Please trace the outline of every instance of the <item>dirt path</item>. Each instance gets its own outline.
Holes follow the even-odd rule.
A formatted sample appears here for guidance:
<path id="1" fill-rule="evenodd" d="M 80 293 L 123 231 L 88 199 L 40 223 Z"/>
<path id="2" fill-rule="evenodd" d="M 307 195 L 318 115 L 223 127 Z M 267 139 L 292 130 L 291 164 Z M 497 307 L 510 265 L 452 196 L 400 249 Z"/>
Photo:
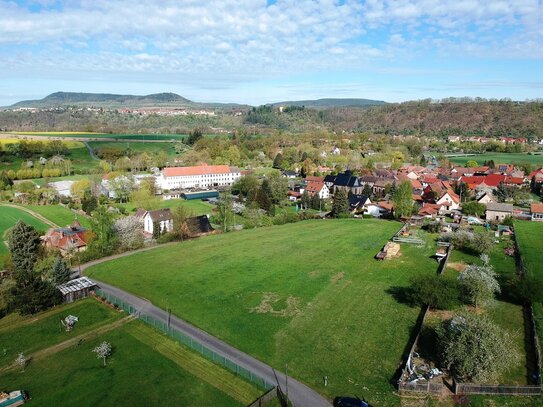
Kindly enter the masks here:
<path id="1" fill-rule="evenodd" d="M 107 332 L 115 329 L 125 324 L 130 321 L 135 319 L 135 316 L 130 315 L 114 322 L 110 324 L 101 326 L 93 330 L 67 340 L 36 352 L 30 355 L 26 355 L 27 360 L 35 361 L 43 359 L 48 357 L 77 344 L 81 341 L 89 340 Z M 1 373 L 19 366 L 15 363 L 0 370 Z"/>
<path id="2" fill-rule="evenodd" d="M 53 228 L 59 228 L 60 226 L 58 225 L 46 218 L 42 215 L 32 210 L 25 207 L 14 204 L 2 203 L 1 202 L 0 206 L 3 206 L 15 208 L 19 209 L 28 213 L 34 217 Z"/>
<path id="3" fill-rule="evenodd" d="M 89 145 L 87 141 L 84 141 L 83 143 L 87 148 L 88 149 L 92 159 L 95 160 L 100 160 L 100 158 L 96 156 L 93 148 Z"/>

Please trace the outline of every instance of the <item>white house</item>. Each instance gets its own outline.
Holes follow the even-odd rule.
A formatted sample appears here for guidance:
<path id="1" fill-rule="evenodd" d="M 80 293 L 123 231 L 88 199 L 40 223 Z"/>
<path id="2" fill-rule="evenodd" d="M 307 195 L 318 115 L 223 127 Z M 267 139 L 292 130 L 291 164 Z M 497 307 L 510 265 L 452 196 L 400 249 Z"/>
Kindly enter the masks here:
<path id="1" fill-rule="evenodd" d="M 305 189 L 311 197 L 312 196 L 318 193 L 319 198 L 322 199 L 328 199 L 330 196 L 330 191 L 328 187 L 324 182 L 325 181 L 308 181 L 308 182 Z"/>
<path id="2" fill-rule="evenodd" d="M 135 216 L 142 218 L 144 227 L 144 232 L 148 234 L 152 235 L 154 231 L 155 224 L 160 227 L 160 231 L 165 231 L 169 232 L 173 230 L 173 216 L 170 209 L 166 208 L 167 209 L 162 209 L 150 211 L 146 211 L 139 209 Z"/>
<path id="3" fill-rule="evenodd" d="M 437 201 L 436 199 L 436 204 L 438 204 L 446 207 L 447 210 L 456 210 L 460 208 L 460 201 L 459 196 L 454 193 L 453 191 L 449 190 L 447 190 Z"/>
<path id="4" fill-rule="evenodd" d="M 157 184 L 164 190 L 198 188 L 202 189 L 215 188 L 223 186 L 230 186 L 242 176 L 238 168 L 225 165 L 199 165 L 201 166 L 181 167 L 174 167 L 164 168 L 157 180 Z"/>
<path id="5" fill-rule="evenodd" d="M 530 213 L 531 211 L 531 219 L 532 221 L 536 221 L 543 222 L 543 203 L 532 203 Z"/>

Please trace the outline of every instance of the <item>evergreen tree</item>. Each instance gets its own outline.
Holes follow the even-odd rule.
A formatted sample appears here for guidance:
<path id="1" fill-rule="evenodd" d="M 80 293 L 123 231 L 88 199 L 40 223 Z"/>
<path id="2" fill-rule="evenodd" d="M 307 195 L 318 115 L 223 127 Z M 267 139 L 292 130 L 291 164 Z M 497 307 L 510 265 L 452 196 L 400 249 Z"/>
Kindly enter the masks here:
<path id="1" fill-rule="evenodd" d="M 273 168 L 280 169 L 282 168 L 283 162 L 283 157 L 281 153 L 278 153 L 275 157 L 273 163 Z"/>
<path id="2" fill-rule="evenodd" d="M 153 237 L 154 239 L 158 239 L 160 237 L 161 233 L 160 225 L 159 221 L 154 221 L 153 224 Z"/>
<path id="3" fill-rule="evenodd" d="M 363 195 L 369 198 L 371 197 L 372 193 L 372 189 L 369 184 L 365 184 L 363 189 L 362 194 Z"/>
<path id="4" fill-rule="evenodd" d="M 317 210 L 321 210 L 323 206 L 322 203 L 322 201 L 317 192 L 311 198 L 311 208 Z"/>
<path id="5" fill-rule="evenodd" d="M 98 202 L 96 197 L 89 191 L 86 191 L 82 200 L 82 208 L 84 212 L 90 215 L 98 206 Z"/>
<path id="6" fill-rule="evenodd" d="M 334 195 L 331 215 L 336 218 L 347 215 L 349 212 L 348 196 L 346 191 L 342 187 L 336 191 Z"/>
<path id="7" fill-rule="evenodd" d="M 262 183 L 258 195 L 258 203 L 260 208 L 264 210 L 270 215 L 273 211 L 272 192 L 271 187 L 269 182 L 266 178 Z"/>
<path id="8" fill-rule="evenodd" d="M 46 309 L 60 302 L 61 298 L 60 292 L 49 282 L 42 279 L 39 273 L 34 272 L 34 267 L 38 259 L 40 250 L 40 240 L 39 235 L 35 229 L 21 221 L 18 221 L 11 231 L 8 241 L 9 248 L 11 253 L 13 269 L 13 277 L 15 281 L 15 285 L 12 290 L 12 307 L 19 310 L 23 314 L 32 314 Z"/>
<path id="9" fill-rule="evenodd" d="M 49 278 L 52 284 L 56 286 L 65 283 L 70 280 L 71 270 L 69 266 L 62 256 L 58 256 L 55 261 L 49 275 Z"/>
<path id="10" fill-rule="evenodd" d="M 311 199 L 307 191 L 308 190 L 304 190 L 303 195 L 302 193 L 301 201 L 303 209 L 308 209 L 310 206 Z"/>
<path id="11" fill-rule="evenodd" d="M 201 130 L 199 129 L 195 129 L 191 131 L 187 140 L 187 144 L 189 145 L 193 145 L 204 136 Z"/>

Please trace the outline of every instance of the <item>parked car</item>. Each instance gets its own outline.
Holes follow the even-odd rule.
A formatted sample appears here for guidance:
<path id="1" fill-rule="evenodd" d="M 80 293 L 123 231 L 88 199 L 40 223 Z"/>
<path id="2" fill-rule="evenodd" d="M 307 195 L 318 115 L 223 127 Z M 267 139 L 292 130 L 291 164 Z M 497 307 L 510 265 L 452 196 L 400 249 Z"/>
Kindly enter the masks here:
<path id="1" fill-rule="evenodd" d="M 336 407 L 371 407 L 365 400 L 361 400 L 361 399 L 357 397 L 355 398 L 343 396 L 339 397 L 336 397 L 333 402 L 333 406 Z"/>

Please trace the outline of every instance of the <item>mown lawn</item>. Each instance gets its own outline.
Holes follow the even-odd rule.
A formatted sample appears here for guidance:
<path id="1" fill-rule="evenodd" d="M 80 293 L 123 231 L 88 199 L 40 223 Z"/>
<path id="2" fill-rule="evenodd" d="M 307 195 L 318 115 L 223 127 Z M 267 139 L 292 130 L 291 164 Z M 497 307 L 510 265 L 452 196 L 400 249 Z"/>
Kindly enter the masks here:
<path id="1" fill-rule="evenodd" d="M 16 208 L 10 207 L 0 206 L 0 268 L 2 268 L 5 256 L 7 255 L 9 251 L 7 246 L 4 241 L 5 237 L 5 233 L 9 228 L 13 227 L 18 220 L 21 220 L 28 224 L 34 226 L 37 230 L 43 232 L 50 228 L 45 224 L 28 213 Z"/>
<path id="2" fill-rule="evenodd" d="M 194 216 L 209 214 L 211 214 L 215 206 L 203 201 L 199 200 L 194 200 L 174 199 L 166 200 L 158 199 L 157 202 L 159 208 L 168 208 L 172 209 L 178 206 L 183 206 L 189 210 L 192 214 Z M 119 204 L 116 206 L 123 207 L 129 214 L 134 212 L 138 209 L 133 203 L 129 202 L 130 203 Z"/>
<path id="3" fill-rule="evenodd" d="M 162 143 L 122 142 L 96 141 L 92 141 L 88 143 L 95 151 L 101 148 L 113 148 L 123 150 L 129 149 L 136 153 L 153 153 L 164 152 L 170 157 L 176 156 L 173 143 Z M 142 137 L 134 136 L 135 140 Z"/>
<path id="4" fill-rule="evenodd" d="M 377 405 L 397 405 L 399 401 L 390 382 L 401 361 L 402 354 L 420 310 L 398 303 L 391 294 L 391 288 L 406 286 L 413 275 L 434 273 L 438 264 L 429 258 L 436 250 L 433 242 L 422 247 L 403 245 L 401 257 L 389 261 L 377 262 L 373 257 L 400 227 L 400 223 L 374 220 L 317 220 L 211 236 L 153 250 L 96 266 L 88 270 L 88 274 L 144 296 L 163 308 L 171 308 L 175 314 L 282 370 L 287 363 L 290 374 L 331 398 L 340 394 L 357 394 L 368 398 Z M 328 376 L 328 388 L 323 385 L 323 376 Z"/>
<path id="5" fill-rule="evenodd" d="M 0 320 L 0 366 L 6 366 L 12 364 L 19 352 L 23 352 L 27 356 L 36 351 L 67 340 L 103 325 L 114 321 L 120 318 L 122 314 L 104 306 L 94 299 L 90 298 L 71 304 L 57 307 L 41 314 L 23 317 L 16 314 L 11 314 Z M 66 332 L 59 320 L 64 318 L 68 315 L 78 316 L 79 320 L 72 331 Z"/>
<path id="6" fill-rule="evenodd" d="M 520 221 L 516 221 L 514 225 L 515 229 L 516 237 L 524 265 L 529 273 L 543 282 L 543 262 L 541 257 L 543 250 L 543 222 Z"/>
<path id="7" fill-rule="evenodd" d="M 203 365 L 200 356 L 186 355 L 179 345 L 138 321 L 134 321 L 45 358 L 30 363 L 22 373 L 17 367 L 0 376 L 3 389 L 25 389 L 32 398 L 28 406 L 159 406 L 245 406 L 259 394 L 258 390 L 214 365 Z M 91 350 L 104 340 L 112 344 L 113 351 L 106 367 Z"/>
<path id="8" fill-rule="evenodd" d="M 75 218 L 74 214 L 69 208 L 59 205 L 27 205 L 26 207 L 38 213 L 61 227 L 64 227 L 72 224 Z M 88 219 L 84 216 L 78 215 L 77 218 L 81 225 L 85 227 L 90 227 L 90 223 Z"/>

